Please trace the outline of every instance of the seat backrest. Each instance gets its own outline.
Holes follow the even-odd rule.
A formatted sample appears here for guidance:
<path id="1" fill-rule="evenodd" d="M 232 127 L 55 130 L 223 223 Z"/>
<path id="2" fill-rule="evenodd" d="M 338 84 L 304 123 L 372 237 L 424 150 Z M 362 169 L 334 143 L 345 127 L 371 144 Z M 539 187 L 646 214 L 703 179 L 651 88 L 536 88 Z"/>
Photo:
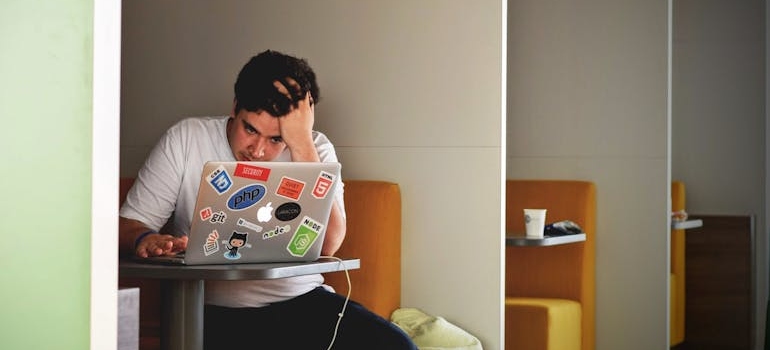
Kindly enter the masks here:
<path id="1" fill-rule="evenodd" d="M 347 235 L 336 256 L 361 258 L 361 268 L 349 271 L 352 283 L 351 298 L 355 300 L 386 319 L 389 319 L 393 311 L 400 307 L 401 287 L 401 203 L 400 188 L 398 184 L 384 181 L 356 180 L 345 180 L 345 203 L 347 218 Z M 327 284 L 333 287 L 340 294 L 347 294 L 348 286 L 344 273 L 338 272 L 324 275 Z"/>
<path id="2" fill-rule="evenodd" d="M 582 304 L 584 337 L 590 337 L 594 334 L 595 320 L 595 246 L 596 224 L 596 189 L 594 183 L 587 181 L 563 180 L 506 180 L 506 231 L 511 232 L 525 232 L 523 208 L 547 208 L 546 224 L 564 220 L 571 220 L 578 224 L 586 234 L 586 240 L 582 242 L 554 246 L 534 247 L 506 246 L 505 297 L 525 297 L 558 298 L 578 301 Z M 593 344 L 592 339 L 584 339 L 584 343 Z"/>

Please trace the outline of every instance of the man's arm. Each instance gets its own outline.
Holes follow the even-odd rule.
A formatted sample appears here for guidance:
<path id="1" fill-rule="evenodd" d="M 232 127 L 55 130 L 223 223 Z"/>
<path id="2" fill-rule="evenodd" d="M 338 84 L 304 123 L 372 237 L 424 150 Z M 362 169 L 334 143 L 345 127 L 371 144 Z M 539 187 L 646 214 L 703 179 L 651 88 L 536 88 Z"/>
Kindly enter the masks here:
<path id="1" fill-rule="evenodd" d="M 328 256 L 332 256 L 335 254 L 342 244 L 346 235 L 346 220 L 336 201 L 332 204 L 332 208 L 326 229 L 325 237 L 321 251 L 321 255 Z"/>
<path id="2" fill-rule="evenodd" d="M 119 217 L 119 251 L 121 256 L 136 255 L 140 257 L 158 256 L 165 255 L 173 255 L 186 249 L 187 241 L 187 236 L 177 237 L 167 234 L 158 233 L 148 227 L 139 221 L 122 217 Z M 139 242 L 136 241 L 141 238 Z"/>

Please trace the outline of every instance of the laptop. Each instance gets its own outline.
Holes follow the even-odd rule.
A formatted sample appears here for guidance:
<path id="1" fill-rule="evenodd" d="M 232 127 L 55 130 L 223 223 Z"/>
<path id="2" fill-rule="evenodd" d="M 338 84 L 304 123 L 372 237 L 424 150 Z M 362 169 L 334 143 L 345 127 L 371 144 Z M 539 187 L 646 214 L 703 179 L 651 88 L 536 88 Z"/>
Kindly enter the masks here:
<path id="1" fill-rule="evenodd" d="M 223 162 L 214 161 L 204 164 L 186 251 L 180 255 L 147 258 L 142 261 L 189 265 L 314 261 L 319 258 L 336 189 L 340 181 L 340 164 L 335 162 L 325 163 L 293 162 Z"/>

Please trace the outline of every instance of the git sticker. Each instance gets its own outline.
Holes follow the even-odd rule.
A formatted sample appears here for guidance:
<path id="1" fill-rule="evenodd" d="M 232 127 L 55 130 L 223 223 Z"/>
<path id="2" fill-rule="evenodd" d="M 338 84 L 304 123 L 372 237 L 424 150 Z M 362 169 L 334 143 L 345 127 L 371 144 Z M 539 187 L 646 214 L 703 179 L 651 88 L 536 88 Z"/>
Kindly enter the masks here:
<path id="1" fill-rule="evenodd" d="M 223 166 L 221 165 L 206 177 L 207 181 L 212 188 L 220 195 L 228 191 L 232 185 L 232 180 Z"/>
<path id="2" fill-rule="evenodd" d="M 281 180 L 276 191 L 276 194 L 294 200 L 298 200 L 305 186 L 304 182 L 284 176 Z"/>
<path id="3" fill-rule="evenodd" d="M 294 234 L 287 248 L 291 255 L 298 257 L 304 257 L 309 249 L 310 249 L 320 234 L 324 226 L 309 217 L 305 216 L 302 220 L 297 230 Z"/>

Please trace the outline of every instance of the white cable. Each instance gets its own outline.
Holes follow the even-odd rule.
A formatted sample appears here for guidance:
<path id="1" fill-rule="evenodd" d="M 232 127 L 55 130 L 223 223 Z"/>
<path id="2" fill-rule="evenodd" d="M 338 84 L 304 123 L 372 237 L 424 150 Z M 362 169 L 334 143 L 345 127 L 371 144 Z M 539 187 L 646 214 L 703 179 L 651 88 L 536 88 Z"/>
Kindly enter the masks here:
<path id="1" fill-rule="evenodd" d="M 347 305 L 349 301 L 352 288 L 352 286 L 348 270 L 343 260 L 337 257 L 331 256 L 322 256 L 319 258 L 326 258 L 336 260 L 342 265 L 346 276 L 348 287 L 347 294 L 341 310 L 338 314 L 338 319 L 335 326 L 333 335 L 330 343 L 327 350 L 331 350 L 336 338 L 341 320 L 344 315 Z"/>

